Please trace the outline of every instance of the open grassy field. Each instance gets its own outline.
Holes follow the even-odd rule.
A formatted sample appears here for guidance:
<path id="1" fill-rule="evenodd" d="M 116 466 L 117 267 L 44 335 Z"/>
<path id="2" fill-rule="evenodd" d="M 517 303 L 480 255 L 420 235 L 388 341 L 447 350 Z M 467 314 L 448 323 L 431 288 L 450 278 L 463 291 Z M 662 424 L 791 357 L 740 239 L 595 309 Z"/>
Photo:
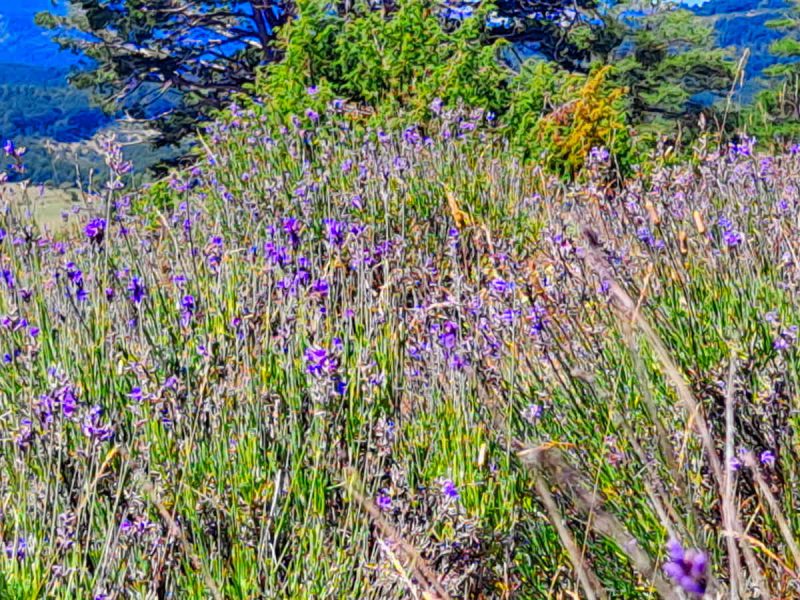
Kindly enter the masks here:
<path id="1" fill-rule="evenodd" d="M 79 190 L 36 185 L 24 186 L 20 184 L 5 184 L 3 191 L 3 199 L 14 208 L 17 213 L 27 218 L 29 217 L 43 227 L 57 231 L 66 228 L 70 217 L 80 211 L 83 204 L 81 200 L 82 196 Z M 64 218 L 65 213 L 68 218 Z"/>
<path id="2" fill-rule="evenodd" d="M 431 129 L 356 133 L 335 115 L 322 115 L 313 127 L 278 130 L 254 112 L 234 112 L 207 132 L 204 155 L 196 166 L 144 191 L 127 190 L 125 159 L 110 148 L 111 192 L 57 238 L 32 224 L 20 203 L 4 195 L 0 274 L 0 422 L 3 450 L 0 454 L 0 598 L 601 598 L 800 597 L 797 335 L 800 231 L 800 157 L 699 144 L 692 161 L 673 165 L 654 155 L 651 169 L 615 185 L 603 151 L 596 151 L 582 181 L 568 184 L 514 158 L 484 130 L 484 115 L 444 111 Z M 33 212 L 51 221 L 64 198 L 46 194 Z"/>

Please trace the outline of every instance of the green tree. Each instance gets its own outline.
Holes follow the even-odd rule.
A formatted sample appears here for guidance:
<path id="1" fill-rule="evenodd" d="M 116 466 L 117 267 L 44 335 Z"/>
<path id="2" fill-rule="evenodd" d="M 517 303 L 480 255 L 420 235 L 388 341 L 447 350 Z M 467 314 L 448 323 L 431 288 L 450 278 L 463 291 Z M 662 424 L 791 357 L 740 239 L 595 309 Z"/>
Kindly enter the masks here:
<path id="1" fill-rule="evenodd" d="M 770 21 L 766 25 L 782 32 L 784 36 L 770 45 L 770 52 L 782 60 L 764 70 L 769 82 L 768 87 L 757 95 L 756 101 L 747 114 L 746 127 L 761 140 L 781 145 L 800 139 L 800 9 L 795 5 L 792 11 L 783 18 Z"/>
<path id="2" fill-rule="evenodd" d="M 87 66 L 72 73 L 70 82 L 79 88 L 92 89 L 109 112 L 125 110 L 131 117 L 150 120 L 159 130 L 158 144 L 175 144 L 196 129 L 198 120 L 225 104 L 232 94 L 254 79 L 256 66 L 278 58 L 271 44 L 276 29 L 289 15 L 280 2 L 269 0 L 137 0 L 67 0 L 66 15 L 44 12 L 37 15 L 37 24 L 54 31 L 54 39 L 62 47 L 91 59 Z"/>
<path id="3" fill-rule="evenodd" d="M 729 90 L 733 81 L 734 65 L 728 52 L 716 46 L 712 28 L 690 12 L 670 5 L 658 5 L 639 16 L 628 19 L 621 14 L 618 18 L 625 26 L 618 46 L 604 59 L 604 63 L 613 65 L 612 81 L 626 88 L 631 119 L 643 136 L 656 136 L 675 130 L 676 122 L 685 126 L 696 123 L 697 115 Z"/>
<path id="4" fill-rule="evenodd" d="M 272 108 L 285 115 L 300 114 L 309 106 L 305 88 L 313 85 L 318 88 L 318 97 L 333 96 L 343 98 L 382 120 L 398 117 L 420 119 L 428 116 L 430 103 L 438 97 L 446 105 L 454 106 L 460 103 L 496 112 L 506 111 L 509 99 L 508 83 L 513 74 L 498 58 L 501 42 L 488 40 L 482 25 L 485 15 L 480 14 L 464 20 L 456 27 L 449 27 L 427 0 L 403 0 L 388 8 L 376 9 L 364 2 L 357 3 L 346 13 L 330 12 L 323 0 L 301 0 L 296 3 L 298 17 L 282 29 L 278 46 L 284 57 L 282 61 L 267 67 L 256 88 L 258 93 L 268 99 Z"/>

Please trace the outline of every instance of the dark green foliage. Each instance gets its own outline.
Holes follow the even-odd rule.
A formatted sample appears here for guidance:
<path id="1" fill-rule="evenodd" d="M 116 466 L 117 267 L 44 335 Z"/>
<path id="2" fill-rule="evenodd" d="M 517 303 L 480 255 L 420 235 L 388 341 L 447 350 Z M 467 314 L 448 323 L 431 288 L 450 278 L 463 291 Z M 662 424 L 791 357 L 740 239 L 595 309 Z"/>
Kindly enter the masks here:
<path id="1" fill-rule="evenodd" d="M 77 88 L 94 90 L 105 108 L 112 112 L 121 109 L 138 118 L 146 118 L 154 122 L 160 130 L 159 144 L 175 144 L 196 130 L 197 121 L 225 103 L 231 94 L 253 80 L 256 67 L 263 62 L 276 59 L 270 45 L 273 29 L 283 21 L 285 15 L 273 12 L 273 4 L 268 2 L 221 0 L 178 2 L 171 0 L 128 0 L 112 3 L 96 0 L 70 0 L 67 17 L 45 12 L 37 15 L 37 24 L 56 33 L 54 38 L 62 47 L 91 59 L 91 66 L 75 71 L 70 80 Z"/>
<path id="2" fill-rule="evenodd" d="M 749 131 L 768 144 L 785 145 L 800 138 L 800 64 L 798 60 L 800 56 L 800 22 L 796 7 L 792 14 L 768 22 L 767 25 L 783 33 L 785 36 L 771 44 L 770 51 L 782 61 L 771 66 L 764 71 L 771 80 L 771 86 L 757 95 L 754 105 L 745 112 L 746 122 Z"/>
<path id="3" fill-rule="evenodd" d="M 624 37 L 631 44 L 628 52 L 615 51 L 620 56 L 611 60 L 614 67 L 614 80 L 627 89 L 632 118 L 643 131 L 655 136 L 674 129 L 674 121 L 692 122 L 705 106 L 696 95 L 719 96 L 731 89 L 734 65 L 723 49 L 715 48 L 712 30 L 689 11 L 659 8 L 652 13 L 636 19 Z"/>

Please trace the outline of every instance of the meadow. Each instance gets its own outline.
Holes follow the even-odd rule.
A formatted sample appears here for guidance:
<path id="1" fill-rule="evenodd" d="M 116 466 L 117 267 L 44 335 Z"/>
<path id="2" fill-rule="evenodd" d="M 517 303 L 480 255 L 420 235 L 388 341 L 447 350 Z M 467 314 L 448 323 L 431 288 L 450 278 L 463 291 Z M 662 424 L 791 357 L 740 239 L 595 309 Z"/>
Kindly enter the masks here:
<path id="1" fill-rule="evenodd" d="M 728 146 L 703 133 L 689 158 L 676 162 L 663 147 L 620 182 L 606 150 L 593 148 L 581 176 L 568 182 L 515 157 L 491 129 L 491 114 L 443 109 L 427 127 L 366 131 L 351 126 L 339 103 L 322 112 L 310 111 L 292 127 L 279 127 L 256 109 L 234 107 L 205 131 L 197 164 L 145 189 L 129 188 L 130 165 L 112 140 L 105 145 L 108 182 L 86 196 L 90 210 L 72 214 L 58 231 L 28 218 L 6 190 L 0 234 L 0 426 L 3 431 L 0 476 L 0 598 L 635 598 L 800 597 L 798 403 L 800 153 L 762 154 L 747 140 Z"/>

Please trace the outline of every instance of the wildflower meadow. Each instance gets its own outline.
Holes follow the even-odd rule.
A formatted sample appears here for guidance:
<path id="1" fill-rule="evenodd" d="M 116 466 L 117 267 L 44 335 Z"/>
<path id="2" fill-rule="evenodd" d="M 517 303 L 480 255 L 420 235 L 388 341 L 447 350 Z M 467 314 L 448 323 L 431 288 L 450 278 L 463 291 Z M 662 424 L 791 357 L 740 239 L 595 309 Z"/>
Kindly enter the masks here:
<path id="1" fill-rule="evenodd" d="M 43 227 L 30 218 L 38 190 L 30 185 L 22 203 L 5 200 L 0 221 L 0 458 L 0 598 L 396 598 L 800 598 L 798 286 L 800 282 L 800 153 L 759 152 L 748 139 L 723 145 L 703 134 L 686 161 L 667 161 L 663 147 L 620 182 L 608 152 L 594 148 L 581 177 L 567 181 L 511 154 L 485 112 L 441 108 L 431 124 L 388 129 L 352 127 L 341 101 L 281 125 L 255 106 L 233 106 L 203 131 L 197 161 L 144 188 L 129 185 L 131 166 L 113 139 L 106 140 L 107 182 L 88 188 L 60 227 Z M 9 141 L 4 148 L 11 171 L 23 168 L 26 152 Z"/>

